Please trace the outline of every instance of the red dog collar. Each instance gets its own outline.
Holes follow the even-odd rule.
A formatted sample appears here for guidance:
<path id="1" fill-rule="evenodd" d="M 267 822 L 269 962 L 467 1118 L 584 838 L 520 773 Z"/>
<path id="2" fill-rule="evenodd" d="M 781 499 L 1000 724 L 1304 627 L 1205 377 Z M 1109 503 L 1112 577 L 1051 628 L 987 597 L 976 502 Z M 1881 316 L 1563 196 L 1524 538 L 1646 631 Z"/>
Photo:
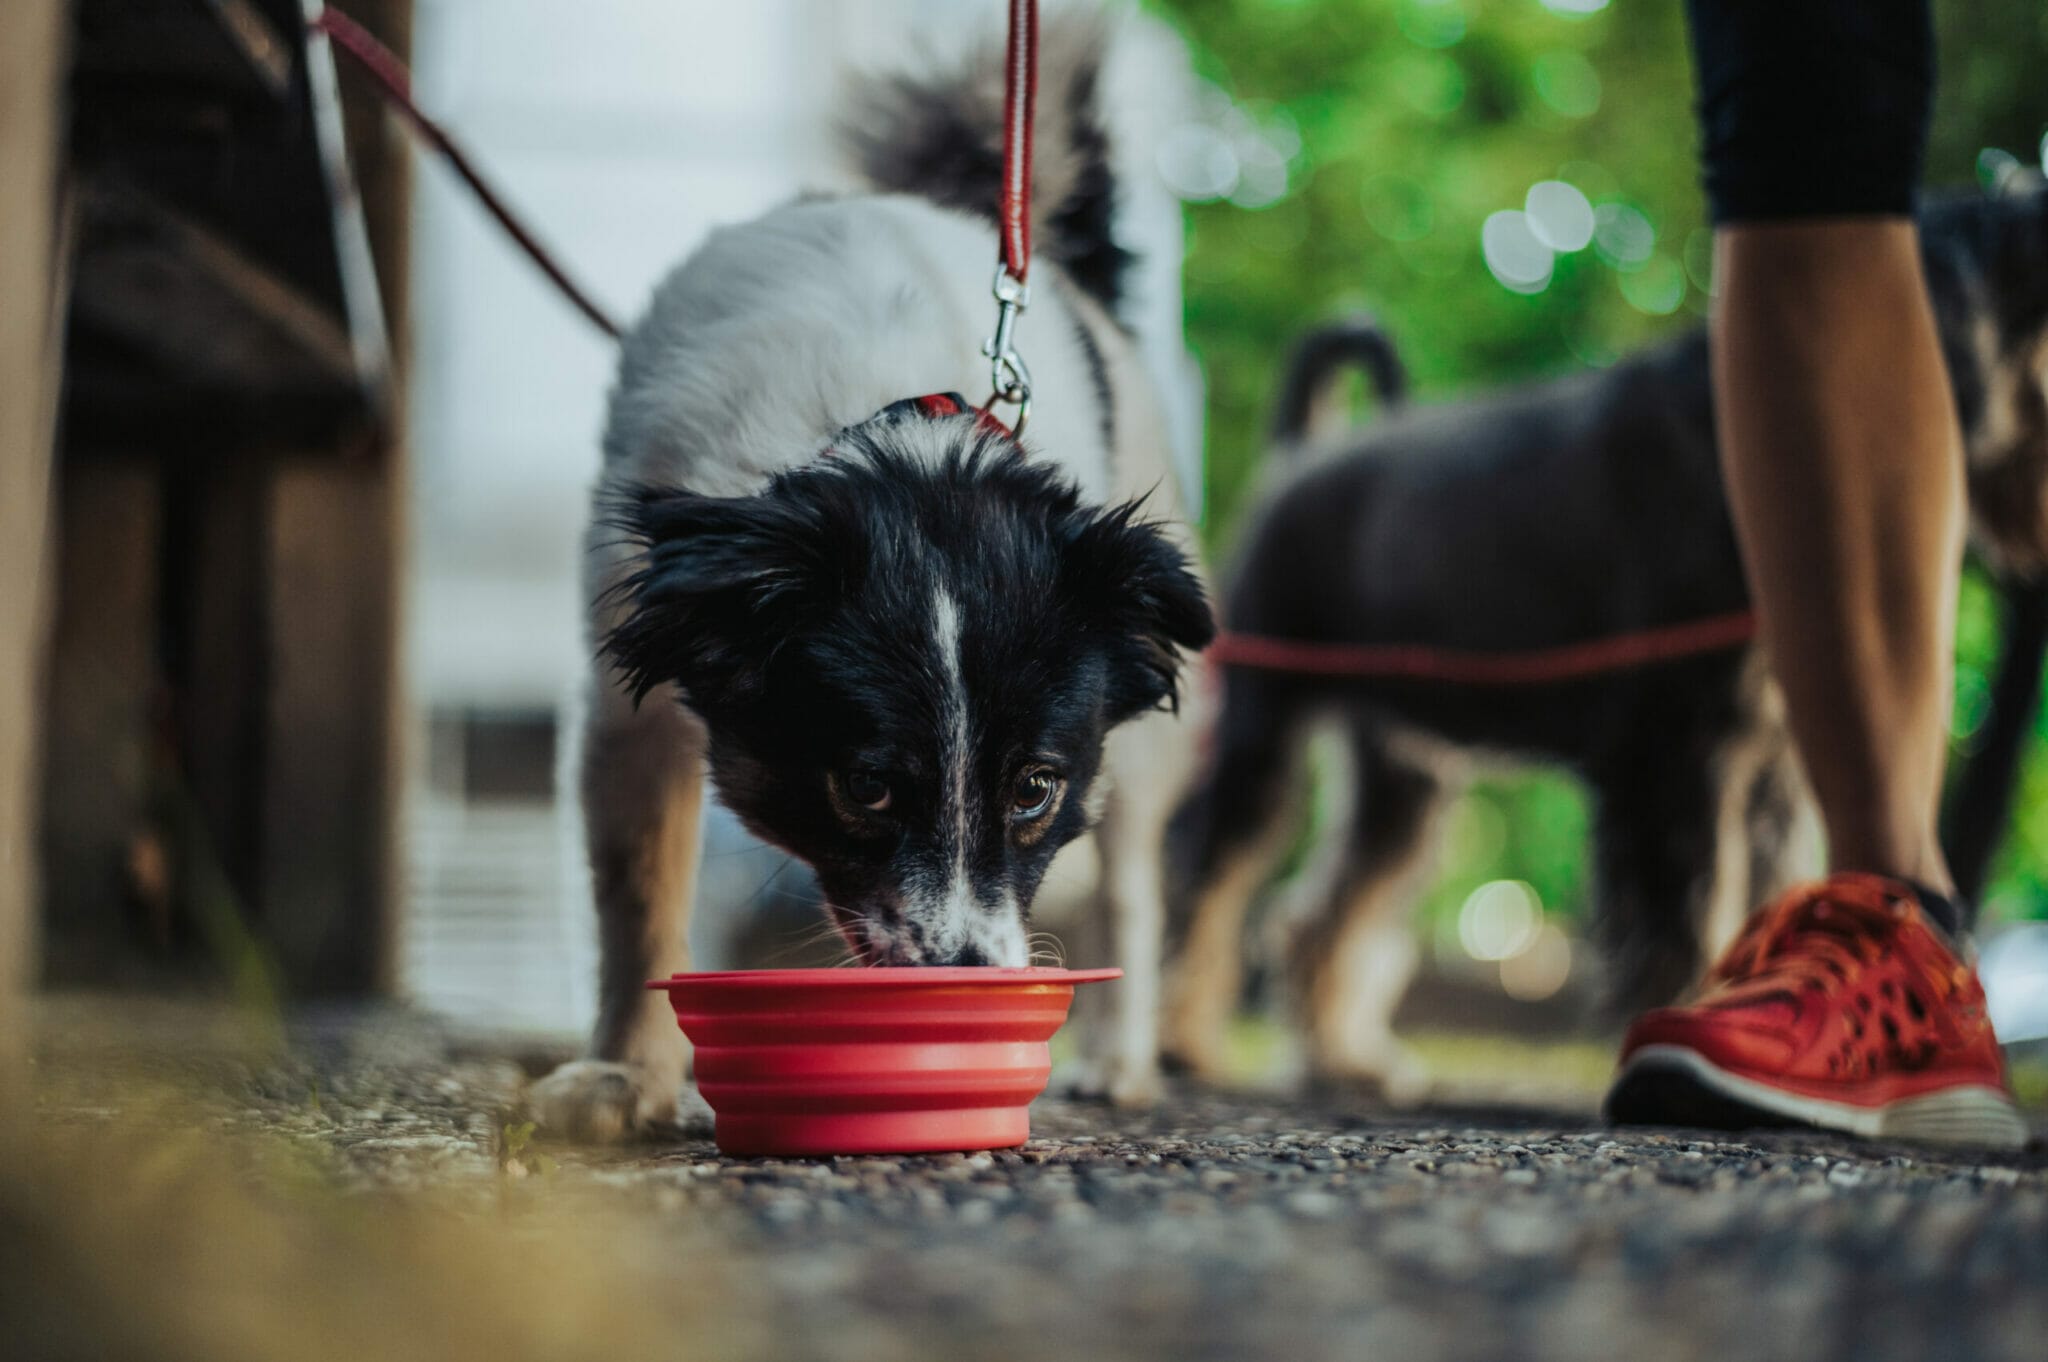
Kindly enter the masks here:
<path id="1" fill-rule="evenodd" d="M 969 414 L 974 415 L 980 427 L 1014 439 L 1012 429 L 995 417 L 990 409 L 970 407 L 959 393 L 946 392 L 915 397 L 896 402 L 877 413 L 877 418 L 888 418 L 914 415 L 930 419 Z"/>

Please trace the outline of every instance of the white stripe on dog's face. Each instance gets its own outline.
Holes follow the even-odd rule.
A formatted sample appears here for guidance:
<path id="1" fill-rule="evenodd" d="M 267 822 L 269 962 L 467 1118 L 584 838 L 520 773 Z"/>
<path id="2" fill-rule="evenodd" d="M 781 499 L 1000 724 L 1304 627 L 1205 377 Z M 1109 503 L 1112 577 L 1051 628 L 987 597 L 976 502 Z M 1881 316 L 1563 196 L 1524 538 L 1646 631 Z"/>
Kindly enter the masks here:
<path id="1" fill-rule="evenodd" d="M 982 826 L 976 786 L 972 712 L 961 656 L 961 622 L 957 602 L 945 586 L 939 586 L 932 597 L 932 632 L 935 659 L 945 682 L 938 721 L 940 804 L 935 821 L 944 869 L 942 882 L 905 904 L 906 915 L 918 924 L 930 957 L 948 961 L 964 956 L 994 965 L 1017 966 L 1026 963 L 1028 953 L 1021 912 L 1014 895 L 1005 893 L 1001 903 L 985 907 L 979 902 L 972 874 L 972 855 Z"/>
<path id="2" fill-rule="evenodd" d="M 933 604 L 935 648 L 946 675 L 945 710 L 941 717 L 942 743 L 941 762 L 945 804 L 941 813 L 941 824 L 951 829 L 951 866 L 946 898 L 947 923 L 972 911 L 974 898 L 968 867 L 974 807 L 970 795 L 972 759 L 968 703 L 960 659 L 960 624 L 956 603 L 943 585 L 935 589 Z"/>

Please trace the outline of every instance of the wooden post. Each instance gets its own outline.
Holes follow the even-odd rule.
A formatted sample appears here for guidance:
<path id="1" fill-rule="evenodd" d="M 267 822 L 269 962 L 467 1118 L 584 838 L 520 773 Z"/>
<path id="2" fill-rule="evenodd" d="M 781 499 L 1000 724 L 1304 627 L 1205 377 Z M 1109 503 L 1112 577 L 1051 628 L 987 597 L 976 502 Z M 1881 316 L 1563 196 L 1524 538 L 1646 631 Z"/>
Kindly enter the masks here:
<path id="1" fill-rule="evenodd" d="M 51 582 L 59 585 L 46 635 L 42 719 L 41 896 L 51 930 L 43 944 L 43 975 L 55 983 L 107 983 L 133 967 L 135 946 L 127 919 L 130 856 L 149 822 L 152 753 L 151 712 L 157 684 L 154 647 L 160 588 L 159 556 L 162 528 L 158 470 L 145 459 L 68 460 L 55 501 Z"/>
<path id="2" fill-rule="evenodd" d="M 294 991 L 315 993 L 387 991 L 395 985 L 400 901 L 397 822 L 404 749 L 399 610 L 404 572 L 407 469 L 403 439 L 410 162 L 404 137 L 352 68 L 339 67 L 349 151 L 385 317 L 393 393 L 390 426 L 360 458 L 281 461 L 272 483 L 268 516 L 270 667 L 261 831 L 263 928 Z M 349 12 L 403 58 L 410 50 L 412 0 L 360 0 Z"/>
<path id="3" fill-rule="evenodd" d="M 63 7 L 58 0 L 8 0 L 0 9 L 0 300 L 0 442 L 0 1112 L 17 1109 L 16 1087 L 23 1079 L 29 1027 L 23 1000 L 30 981 L 38 886 L 34 858 L 39 706 L 46 611 L 52 426 L 56 373 L 53 239 Z"/>
<path id="4" fill-rule="evenodd" d="M 319 459 L 285 462 L 274 476 L 269 507 L 268 580 L 271 655 L 266 719 L 261 839 L 265 864 L 259 893 L 266 935 L 293 990 L 304 995 L 387 991 L 395 974 L 396 916 L 393 719 L 397 707 L 395 526 L 399 504 L 387 465 Z"/>

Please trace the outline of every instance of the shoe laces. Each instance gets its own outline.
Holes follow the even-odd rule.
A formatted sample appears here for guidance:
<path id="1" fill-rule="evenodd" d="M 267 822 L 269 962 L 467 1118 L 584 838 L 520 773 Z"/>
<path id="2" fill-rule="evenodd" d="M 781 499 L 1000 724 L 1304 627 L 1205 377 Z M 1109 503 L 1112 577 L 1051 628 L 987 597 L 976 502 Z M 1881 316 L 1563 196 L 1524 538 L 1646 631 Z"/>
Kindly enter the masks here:
<path id="1" fill-rule="evenodd" d="M 1959 961 L 1948 969 L 1935 969 L 1926 952 L 1894 949 L 1900 927 L 1908 921 L 1915 907 L 1885 880 L 1868 876 L 1839 875 L 1822 882 L 1792 890 L 1750 922 L 1715 969 L 1712 978 L 1719 983 L 1774 986 L 1791 995 L 1812 988 L 1831 994 L 1892 953 L 1937 1005 L 1946 1004 L 1968 975 Z"/>

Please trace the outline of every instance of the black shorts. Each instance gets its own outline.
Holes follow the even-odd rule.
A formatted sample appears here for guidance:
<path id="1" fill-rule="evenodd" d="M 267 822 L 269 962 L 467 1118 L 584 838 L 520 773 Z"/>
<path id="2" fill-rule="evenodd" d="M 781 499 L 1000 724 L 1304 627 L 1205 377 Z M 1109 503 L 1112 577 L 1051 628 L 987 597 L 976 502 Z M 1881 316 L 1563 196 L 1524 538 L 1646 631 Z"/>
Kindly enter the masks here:
<path id="1" fill-rule="evenodd" d="M 1933 33 L 1929 0 L 1686 0 L 1698 81 L 1704 186 L 1715 223 L 1794 218 L 1911 214 L 1922 165 L 1935 72 Z"/>

